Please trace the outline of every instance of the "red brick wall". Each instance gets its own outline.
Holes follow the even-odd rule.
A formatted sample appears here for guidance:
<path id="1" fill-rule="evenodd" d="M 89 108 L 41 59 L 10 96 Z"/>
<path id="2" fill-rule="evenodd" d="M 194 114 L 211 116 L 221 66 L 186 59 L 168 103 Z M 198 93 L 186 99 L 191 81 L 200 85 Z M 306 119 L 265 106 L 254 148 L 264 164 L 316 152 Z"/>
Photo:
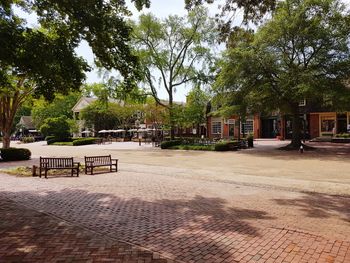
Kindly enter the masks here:
<path id="1" fill-rule="evenodd" d="M 310 121 L 309 125 L 310 133 L 311 138 L 319 137 L 320 136 L 319 125 L 319 114 L 310 114 Z"/>

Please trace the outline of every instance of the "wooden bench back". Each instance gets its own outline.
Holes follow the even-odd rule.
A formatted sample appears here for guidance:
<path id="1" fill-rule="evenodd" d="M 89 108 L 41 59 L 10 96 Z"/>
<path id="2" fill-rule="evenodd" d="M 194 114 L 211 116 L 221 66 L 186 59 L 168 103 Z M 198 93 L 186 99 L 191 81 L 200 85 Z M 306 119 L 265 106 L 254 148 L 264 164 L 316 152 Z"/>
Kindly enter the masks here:
<path id="1" fill-rule="evenodd" d="M 86 156 L 85 159 L 86 162 L 90 162 L 93 161 L 93 165 L 107 165 L 111 164 L 112 160 L 111 159 L 111 155 L 107 155 L 109 156 Z"/>
<path id="2" fill-rule="evenodd" d="M 41 167 L 54 168 L 62 168 L 69 167 L 67 168 L 73 167 L 73 157 L 67 158 L 66 157 L 62 158 L 43 157 L 40 157 L 40 165 Z"/>

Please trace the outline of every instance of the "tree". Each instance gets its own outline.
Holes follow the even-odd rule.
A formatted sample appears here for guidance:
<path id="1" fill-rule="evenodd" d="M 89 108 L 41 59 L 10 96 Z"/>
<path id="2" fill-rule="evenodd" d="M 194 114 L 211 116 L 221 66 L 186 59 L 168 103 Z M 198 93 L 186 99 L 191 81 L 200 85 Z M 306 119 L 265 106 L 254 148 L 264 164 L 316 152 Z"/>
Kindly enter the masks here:
<path id="1" fill-rule="evenodd" d="M 171 137 L 174 138 L 174 123 L 173 119 L 174 95 L 175 91 L 183 86 L 192 82 L 207 81 L 213 60 L 212 52 L 210 48 L 214 42 L 216 35 L 214 28 L 214 21 L 208 17 L 208 11 L 203 8 L 197 8 L 184 17 L 174 16 L 170 16 L 164 20 L 159 20 L 150 14 L 140 16 L 139 21 L 135 27 L 133 34 L 133 40 L 142 66 L 143 80 L 146 90 L 150 92 L 158 104 L 166 108 L 169 114 L 171 130 Z M 158 95 L 159 88 L 165 90 L 168 97 L 168 102 L 161 101 Z M 156 83 L 159 75 L 158 87 Z"/>
<path id="2" fill-rule="evenodd" d="M 243 23 L 247 25 L 250 22 L 259 23 L 265 15 L 270 12 L 274 10 L 276 6 L 277 0 L 227 0 L 223 1 L 219 0 L 185 0 L 186 9 L 190 10 L 195 7 L 202 5 L 205 3 L 211 4 L 219 2 L 220 13 L 216 15 L 216 19 L 221 33 L 221 40 L 225 40 L 230 36 L 232 32 L 238 29 L 238 27 L 233 25 L 233 23 L 236 17 L 237 10 L 243 10 Z"/>
<path id="3" fill-rule="evenodd" d="M 84 72 L 89 70 L 87 63 L 75 54 L 75 49 L 82 40 L 86 40 L 95 55 L 95 61 L 97 65 L 110 69 L 114 69 L 120 72 L 125 82 L 123 86 L 126 90 L 133 87 L 137 76 L 138 60 L 132 53 L 128 43 L 131 29 L 123 17 L 130 15 L 124 3 L 116 0 L 108 1 L 73 1 L 39 0 L 30 1 L 18 0 L 0 1 L 0 130 L 3 136 L 3 147 L 7 149 L 10 145 L 10 134 L 16 112 L 26 98 L 32 93 L 41 94 L 48 99 L 53 99 L 53 95 L 57 92 L 67 93 L 70 89 L 78 89 L 85 78 Z M 29 27 L 25 20 L 18 17 L 13 11 L 13 6 L 20 6 L 26 13 L 35 12 L 38 17 L 39 26 Z M 134 0 L 138 8 L 150 5 L 148 0 Z"/>
<path id="4" fill-rule="evenodd" d="M 31 113 L 33 120 L 34 125 L 38 128 L 42 125 L 47 118 L 52 118 L 56 117 L 65 116 L 69 119 L 73 119 L 73 114 L 72 109 L 78 100 L 81 95 L 80 92 L 71 92 L 66 95 L 59 94 L 55 95 L 55 97 L 52 102 L 49 102 L 42 97 L 34 101 L 32 108 Z"/>
<path id="5" fill-rule="evenodd" d="M 117 113 L 113 104 L 108 102 L 106 104 L 99 101 L 96 101 L 88 106 L 82 110 L 80 118 L 85 121 L 86 125 L 92 128 L 96 131 L 108 129 L 108 130 L 117 128 L 120 123 Z"/>
<path id="6" fill-rule="evenodd" d="M 59 116 L 61 117 L 47 118 L 44 122 L 43 124 L 40 128 L 40 132 L 45 136 L 55 136 L 55 138 L 63 140 L 69 137 L 70 137 L 70 126 L 65 116 Z"/>
<path id="7" fill-rule="evenodd" d="M 209 97 L 199 86 L 195 86 L 189 93 L 187 96 L 186 106 L 184 111 L 185 115 L 186 123 L 191 125 L 195 125 L 197 129 L 197 133 L 199 137 L 200 135 L 199 128 L 202 123 L 206 123 L 206 113 L 207 105 L 209 101 Z"/>
<path id="8" fill-rule="evenodd" d="M 222 91 L 244 94 L 245 101 L 250 101 L 249 106 L 274 110 L 279 109 L 283 112 L 292 115 L 293 136 L 291 146 L 298 149 L 301 144 L 301 125 L 299 111 L 299 102 L 304 99 L 309 100 L 322 100 L 326 98 L 332 101 L 335 107 L 337 98 L 349 98 L 349 90 L 346 83 L 350 76 L 350 51 L 348 46 L 350 34 L 350 17 L 345 11 L 345 6 L 336 0 L 288 0 L 279 3 L 273 16 L 267 23 L 263 25 L 253 37 L 243 41 L 238 42 L 236 46 L 228 50 L 218 80 L 218 85 L 222 85 Z"/>

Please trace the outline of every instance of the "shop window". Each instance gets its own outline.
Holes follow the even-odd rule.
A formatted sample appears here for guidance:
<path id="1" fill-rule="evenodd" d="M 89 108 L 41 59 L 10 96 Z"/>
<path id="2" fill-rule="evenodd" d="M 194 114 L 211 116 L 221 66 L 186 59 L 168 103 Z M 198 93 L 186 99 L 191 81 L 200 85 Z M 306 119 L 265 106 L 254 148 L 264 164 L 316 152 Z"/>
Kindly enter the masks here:
<path id="1" fill-rule="evenodd" d="M 221 125 L 221 121 L 216 121 L 212 122 L 212 134 L 221 134 L 221 129 L 222 129 Z"/>
<path id="2" fill-rule="evenodd" d="M 254 121 L 252 120 L 247 120 L 243 123 L 241 123 L 241 133 L 244 134 L 253 134 L 254 132 Z"/>
<path id="3" fill-rule="evenodd" d="M 335 117 L 331 116 L 321 116 L 321 132 L 324 133 L 333 133 L 333 129 L 335 128 Z"/>

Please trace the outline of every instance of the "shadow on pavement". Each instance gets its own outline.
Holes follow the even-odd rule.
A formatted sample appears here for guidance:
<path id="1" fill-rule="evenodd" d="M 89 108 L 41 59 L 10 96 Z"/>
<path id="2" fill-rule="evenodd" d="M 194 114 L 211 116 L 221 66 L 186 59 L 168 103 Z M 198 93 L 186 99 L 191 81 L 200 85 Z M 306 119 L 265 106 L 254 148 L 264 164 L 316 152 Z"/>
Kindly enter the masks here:
<path id="1" fill-rule="evenodd" d="M 305 213 L 306 217 L 317 218 L 328 218 L 337 214 L 339 218 L 346 222 L 350 224 L 350 200 L 349 196 L 345 197 L 341 196 L 335 196 L 317 193 L 306 193 L 303 197 L 295 199 L 273 199 L 278 205 L 291 207 L 291 209 L 298 209 Z"/>
<path id="2" fill-rule="evenodd" d="M 198 196 L 190 200 L 171 200 L 145 201 L 137 198 L 131 199 L 123 199 L 110 194 L 98 193 L 93 193 L 83 190 L 66 189 L 61 191 L 49 191 L 44 193 L 26 192 L 0 192 L 0 196 L 5 196 L 28 206 L 34 209 L 46 212 L 75 224 L 94 230 L 101 234 L 141 246 L 185 262 L 194 261 L 207 258 L 209 263 L 212 257 L 224 259 L 231 255 L 232 245 L 237 244 L 243 240 L 250 240 L 261 236 L 260 230 L 250 224 L 248 220 L 270 220 L 274 219 L 265 212 L 254 210 L 229 207 L 224 199 Z M 56 238 L 52 236 L 53 242 Z"/>

